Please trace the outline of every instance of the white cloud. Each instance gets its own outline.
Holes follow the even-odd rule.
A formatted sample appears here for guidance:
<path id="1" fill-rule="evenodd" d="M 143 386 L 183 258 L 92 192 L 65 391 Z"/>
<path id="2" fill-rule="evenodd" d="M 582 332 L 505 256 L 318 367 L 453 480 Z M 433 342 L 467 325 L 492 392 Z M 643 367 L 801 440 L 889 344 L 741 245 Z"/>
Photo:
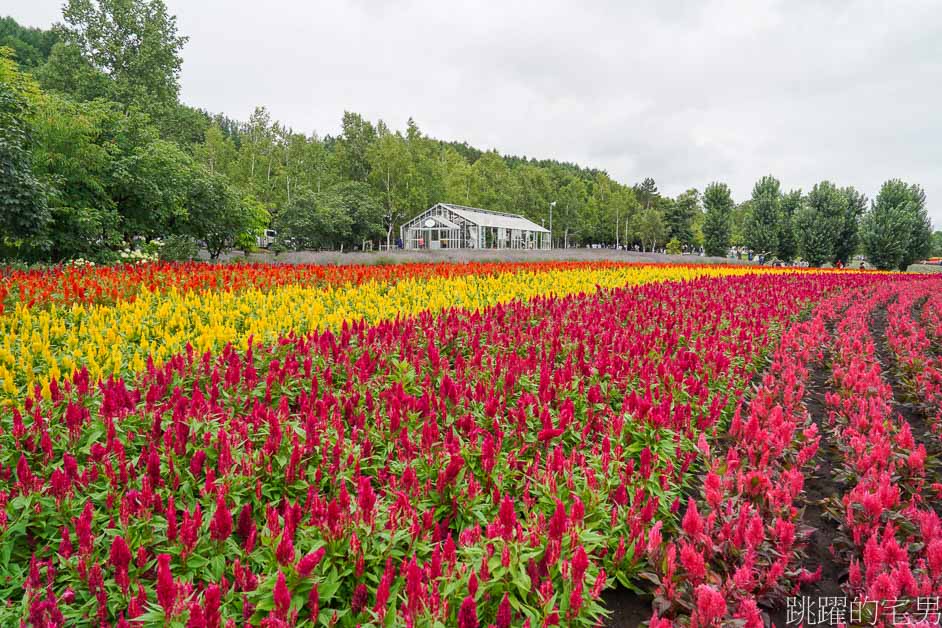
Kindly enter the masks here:
<path id="1" fill-rule="evenodd" d="M 263 5 L 253 0 L 167 0 L 183 32 L 192 38 L 184 52 L 183 99 L 191 104 L 245 119 L 257 103 L 268 106 L 274 117 L 303 132 L 336 133 L 343 110 L 352 110 L 401 128 L 410 115 L 433 137 L 461 140 L 507 153 L 555 158 L 600 168 L 626 183 L 653 175 L 663 191 L 673 194 L 717 180 L 728 181 L 738 199 L 747 197 L 756 178 L 773 172 L 787 188 L 809 188 L 821 178 L 856 186 L 872 197 L 886 178 L 899 177 L 924 185 L 935 224 L 942 229 L 942 120 L 935 110 L 942 97 L 942 12 L 934 1 L 832 2 L 728 0 L 632 3 L 596 1 L 577 3 L 558 0 L 453 3 L 428 0 L 271 1 Z M 57 18 L 60 0 L 14 0 L 10 13 L 27 24 L 45 26 Z"/>

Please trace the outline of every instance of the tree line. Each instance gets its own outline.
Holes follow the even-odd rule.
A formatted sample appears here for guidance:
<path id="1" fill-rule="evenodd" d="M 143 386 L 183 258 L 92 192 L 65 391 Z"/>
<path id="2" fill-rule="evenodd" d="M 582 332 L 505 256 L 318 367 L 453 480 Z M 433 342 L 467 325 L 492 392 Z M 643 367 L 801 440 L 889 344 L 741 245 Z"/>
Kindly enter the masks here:
<path id="1" fill-rule="evenodd" d="M 278 231 L 279 246 L 318 249 L 351 249 L 373 244 L 393 245 L 401 223 L 439 200 L 521 214 L 552 229 L 555 246 L 601 245 L 656 250 L 704 249 L 710 255 L 724 255 L 735 245 L 788 261 L 800 256 L 815 265 L 847 260 L 862 246 L 878 265 L 894 268 L 929 254 L 930 235 L 923 190 L 898 181 L 888 181 L 872 204 L 855 189 L 822 182 L 807 193 L 782 190 L 778 180 L 768 176 L 757 182 L 750 200 L 736 204 L 727 185 L 714 182 L 702 192 L 690 189 L 673 198 L 660 193 L 652 178 L 630 185 L 613 180 L 606 172 L 558 161 L 509 156 L 427 136 L 411 118 L 401 131 L 345 111 L 338 136 L 300 133 L 274 120 L 264 107 L 258 107 L 246 122 L 186 106 L 179 99 L 180 54 L 187 40 L 161 0 L 67 0 L 60 23 L 50 30 L 24 28 L 10 18 L 0 20 L 0 189 L 0 257 L 32 261 L 83 258 L 108 261 L 122 248 L 159 237 L 165 241 L 165 255 L 192 256 L 198 241 L 214 257 L 231 248 L 250 250 L 266 227 Z"/>

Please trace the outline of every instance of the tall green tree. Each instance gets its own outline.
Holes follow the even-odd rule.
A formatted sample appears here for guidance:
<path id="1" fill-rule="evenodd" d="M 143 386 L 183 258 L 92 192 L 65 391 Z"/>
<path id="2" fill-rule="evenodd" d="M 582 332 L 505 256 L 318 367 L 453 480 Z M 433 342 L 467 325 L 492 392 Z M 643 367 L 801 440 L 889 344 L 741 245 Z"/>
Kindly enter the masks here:
<path id="1" fill-rule="evenodd" d="M 778 230 L 777 247 L 775 251 L 776 257 L 783 261 L 792 262 L 798 254 L 798 245 L 795 230 L 795 216 L 802 204 L 802 195 L 801 190 L 793 190 L 782 195 Z"/>
<path id="2" fill-rule="evenodd" d="M 664 219 L 667 229 L 667 240 L 676 239 L 682 244 L 687 245 L 693 244 L 693 224 L 696 217 L 701 212 L 699 192 L 695 189 L 689 189 L 680 195 L 671 203 L 666 206 L 664 212 Z"/>
<path id="3" fill-rule="evenodd" d="M 390 246 L 394 227 L 402 222 L 410 208 L 410 185 L 413 174 L 411 156 L 405 139 L 397 133 L 386 132 L 371 145 L 366 153 L 369 166 L 369 179 L 381 201 L 383 209 L 382 221 L 387 250 Z"/>
<path id="4" fill-rule="evenodd" d="M 847 199 L 846 207 L 835 242 L 833 256 L 831 261 L 835 264 L 839 263 L 846 265 L 856 252 L 860 243 L 859 236 L 859 225 L 861 217 L 867 211 L 868 199 L 864 194 L 849 186 L 841 190 Z"/>
<path id="5" fill-rule="evenodd" d="M 175 17 L 168 13 L 163 0 L 68 0 L 63 8 L 63 23 L 58 29 L 64 41 L 75 46 L 81 53 L 82 57 L 108 77 L 111 89 L 110 96 L 119 102 L 129 105 L 135 105 L 159 119 L 176 105 L 179 89 L 179 76 L 182 63 L 181 52 L 188 38 L 178 34 Z"/>
<path id="6" fill-rule="evenodd" d="M 925 204 L 925 194 L 920 186 L 894 179 L 885 182 L 870 209 L 863 217 L 861 228 L 863 244 L 870 263 L 878 268 L 906 270 L 912 263 L 927 256 L 931 249 L 931 226 Z"/>
<path id="7" fill-rule="evenodd" d="M 33 171 L 32 138 L 31 117 L 39 97 L 39 90 L 30 76 L 21 73 L 12 58 L 12 51 L 8 48 L 0 48 L 0 235 L 0 246 L 18 256 L 40 256 L 49 244 L 47 231 L 51 218 L 47 203 L 45 190 Z"/>
<path id="8" fill-rule="evenodd" d="M 35 73 L 43 89 L 48 91 L 60 93 L 79 101 L 89 101 L 98 98 L 109 98 L 112 86 L 109 77 L 84 57 L 80 48 L 74 44 L 60 41 L 54 45 L 46 62 L 36 69 Z"/>
<path id="9" fill-rule="evenodd" d="M 726 257 L 730 246 L 731 216 L 734 205 L 730 190 L 726 184 L 714 182 L 707 186 L 704 192 L 703 199 L 705 214 L 702 228 L 705 253 L 710 256 Z"/>
<path id="10" fill-rule="evenodd" d="M 655 251 L 658 245 L 666 243 L 667 239 L 667 227 L 661 213 L 657 209 L 653 209 L 642 210 L 637 216 L 636 221 L 635 232 L 641 243 L 643 251 Z"/>
<path id="11" fill-rule="evenodd" d="M 564 248 L 568 248 L 572 237 L 579 223 L 579 216 L 588 201 L 588 187 L 582 179 L 573 179 L 559 190 L 557 203 L 554 209 L 553 220 L 553 232 L 556 238 L 561 234 Z"/>
<path id="12" fill-rule="evenodd" d="M 754 186 L 752 193 L 751 204 L 752 212 L 745 226 L 744 240 L 747 246 L 757 254 L 773 254 L 778 245 L 778 239 L 780 228 L 779 223 L 781 211 L 781 192 L 779 180 L 769 175 L 761 178 Z"/>
<path id="13" fill-rule="evenodd" d="M 796 215 L 796 227 L 800 255 L 812 266 L 819 266 L 834 259 L 837 240 L 841 233 L 847 213 L 848 197 L 830 181 L 823 181 L 814 186 Z"/>
<path id="14" fill-rule="evenodd" d="M 122 245 L 119 208 L 112 197 L 116 163 L 120 163 L 123 154 L 109 131 L 122 121 L 123 115 L 113 104 L 102 101 L 79 103 L 54 95 L 46 95 L 38 109 L 34 124 L 34 170 L 45 184 L 52 221 L 49 256 L 54 260 L 77 258 L 101 259 L 103 251 Z"/>
<path id="15" fill-rule="evenodd" d="M 325 193 L 320 200 L 320 206 L 334 215 L 350 216 L 350 229 L 345 237 L 339 237 L 335 240 L 341 247 L 349 249 L 361 246 L 364 241 L 371 241 L 387 234 L 384 225 L 384 208 L 376 199 L 370 186 L 362 182 L 347 181 L 336 184 Z"/>
<path id="16" fill-rule="evenodd" d="M 641 183 L 635 185 L 634 188 L 635 195 L 641 205 L 645 209 L 650 209 L 656 202 L 660 195 L 655 180 L 649 177 L 644 179 Z"/>
<path id="17" fill-rule="evenodd" d="M 359 114 L 345 111 L 342 120 L 342 133 L 336 144 L 335 150 L 340 170 L 344 179 L 366 182 L 370 173 L 369 149 L 377 137 L 376 128 Z"/>
<path id="18" fill-rule="evenodd" d="M 26 71 L 32 71 L 43 64 L 49 56 L 52 48 L 58 40 L 57 35 L 51 31 L 21 26 L 12 17 L 2 17 L 0 21 L 0 48 L 5 47 L 10 48 L 13 52 L 12 58 L 16 61 L 20 68 Z"/>
<path id="19" fill-rule="evenodd" d="M 216 259 L 228 249 L 235 247 L 241 236 L 257 227 L 253 216 L 249 210 L 240 200 L 223 175 L 201 168 L 196 171 L 190 181 L 183 202 L 187 212 L 186 218 L 187 230 L 196 238 L 204 242 L 211 259 Z"/>
<path id="20" fill-rule="evenodd" d="M 942 230 L 938 230 L 940 231 L 935 231 L 932 235 L 932 243 L 931 248 L 930 255 L 934 257 L 942 257 Z"/>

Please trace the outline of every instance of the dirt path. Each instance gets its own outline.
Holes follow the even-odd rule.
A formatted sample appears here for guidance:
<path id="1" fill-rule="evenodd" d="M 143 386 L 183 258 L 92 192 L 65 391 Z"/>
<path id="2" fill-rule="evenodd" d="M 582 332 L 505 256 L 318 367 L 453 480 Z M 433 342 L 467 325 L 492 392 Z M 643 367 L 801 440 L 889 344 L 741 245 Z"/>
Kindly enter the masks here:
<path id="1" fill-rule="evenodd" d="M 814 529 L 807 543 L 804 567 L 813 572 L 820 566 L 822 570 L 820 581 L 803 586 L 798 595 L 815 599 L 823 597 L 840 597 L 844 595 L 841 587 L 847 576 L 846 561 L 837 556 L 833 544 L 839 533 L 839 518 L 831 513 L 840 508 L 840 499 L 846 490 L 846 484 L 836 476 L 840 468 L 841 452 L 834 446 L 825 399 L 825 394 L 831 386 L 828 368 L 819 363 L 811 370 L 805 397 L 805 404 L 811 419 L 817 427 L 821 436 L 820 446 L 816 455 L 814 472 L 807 477 L 804 487 L 805 500 L 802 523 Z M 787 623 L 786 608 L 766 609 L 773 627 L 782 628 L 795 625 Z"/>
<path id="2" fill-rule="evenodd" d="M 942 470 L 940 466 L 942 459 L 942 440 L 933 432 L 924 412 L 918 405 L 911 402 L 908 394 L 903 388 L 899 380 L 895 357 L 887 341 L 886 332 L 888 321 L 887 307 L 883 306 L 875 311 L 870 322 L 870 330 L 874 340 L 877 357 L 883 369 L 884 379 L 891 385 L 893 393 L 893 410 L 909 423 L 913 436 L 917 443 L 922 443 L 926 448 L 928 456 L 926 463 L 927 481 L 932 482 L 942 482 Z M 914 312 L 925 298 L 914 304 L 913 308 Z M 935 509 L 942 512 L 942 503 Z"/>
<path id="3" fill-rule="evenodd" d="M 222 261 L 241 261 L 296 264 L 340 265 L 362 264 L 366 265 L 377 264 L 463 262 L 585 261 L 614 261 L 656 264 L 730 264 L 753 265 L 753 262 L 717 257 L 704 257 L 688 255 L 672 255 L 603 249 L 574 248 L 547 250 L 473 250 L 451 249 L 428 251 L 352 252 L 345 253 L 304 251 L 283 253 L 276 256 L 264 251 L 246 256 L 237 252 L 231 252 L 221 257 Z"/>

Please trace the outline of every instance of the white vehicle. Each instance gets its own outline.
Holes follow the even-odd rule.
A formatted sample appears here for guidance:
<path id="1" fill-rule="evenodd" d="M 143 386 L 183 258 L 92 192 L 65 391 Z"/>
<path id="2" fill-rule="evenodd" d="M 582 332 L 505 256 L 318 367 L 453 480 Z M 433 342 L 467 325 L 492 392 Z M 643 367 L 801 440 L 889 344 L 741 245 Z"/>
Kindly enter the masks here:
<path id="1" fill-rule="evenodd" d="M 274 242 L 278 235 L 276 231 L 271 229 L 266 229 L 263 235 L 257 237 L 257 246 L 260 248 L 267 248 L 271 246 Z"/>

